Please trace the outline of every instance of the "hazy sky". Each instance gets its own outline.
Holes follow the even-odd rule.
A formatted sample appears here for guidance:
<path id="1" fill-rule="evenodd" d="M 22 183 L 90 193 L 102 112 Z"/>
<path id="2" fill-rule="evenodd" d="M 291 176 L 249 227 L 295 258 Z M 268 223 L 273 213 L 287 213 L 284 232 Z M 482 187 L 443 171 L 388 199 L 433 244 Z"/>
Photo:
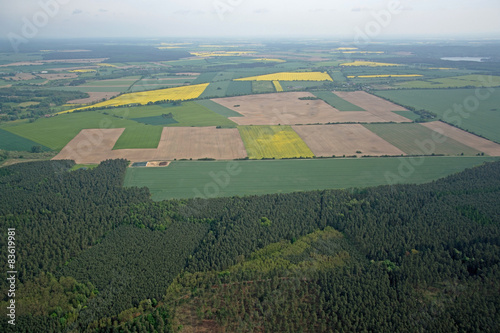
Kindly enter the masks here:
<path id="1" fill-rule="evenodd" d="M 453 35 L 479 36 L 485 34 L 500 37 L 500 0 L 494 0 L 287 0 L 18 0 L 0 0 L 0 31 L 4 39 L 11 33 L 29 38 L 64 37 L 260 37 L 273 37 L 312 36 L 336 38 L 340 36 L 350 38 L 361 32 L 371 33 L 374 38 L 406 35 L 431 37 Z M 381 14 L 390 13 L 389 8 L 394 8 L 390 16 Z M 28 29 L 32 23 L 36 30 Z"/>

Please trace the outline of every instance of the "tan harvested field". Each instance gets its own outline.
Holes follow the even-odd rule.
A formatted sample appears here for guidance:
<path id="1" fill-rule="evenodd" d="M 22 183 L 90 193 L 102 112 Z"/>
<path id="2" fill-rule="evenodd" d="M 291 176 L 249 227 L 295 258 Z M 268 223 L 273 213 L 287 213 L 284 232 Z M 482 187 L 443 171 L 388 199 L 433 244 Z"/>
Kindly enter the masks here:
<path id="1" fill-rule="evenodd" d="M 213 99 L 214 102 L 218 103 L 243 115 L 245 117 L 230 117 L 229 119 L 240 125 L 289 125 L 345 122 L 379 122 L 384 121 L 379 117 L 375 116 L 366 112 L 341 112 L 321 100 L 298 100 L 302 97 L 315 97 L 311 94 L 306 92 L 289 92 L 285 93 L 280 93 Z M 239 108 L 234 106 L 239 104 Z"/>
<path id="2" fill-rule="evenodd" d="M 127 149 L 113 150 L 114 145 L 125 129 L 87 129 L 83 130 L 61 150 L 59 154 L 53 158 L 54 160 L 71 159 L 80 164 L 96 164 L 108 159 L 124 158 L 133 162 L 154 161 L 170 161 L 176 159 L 190 159 L 211 158 L 219 160 L 227 160 L 248 157 L 238 129 L 218 129 L 214 127 L 165 127 L 157 149 Z"/>
<path id="3" fill-rule="evenodd" d="M 164 127 L 155 159 L 157 160 L 189 159 L 212 158 L 220 160 L 241 158 L 248 157 L 238 129 L 218 129 L 215 127 Z"/>
<path id="4" fill-rule="evenodd" d="M 358 106 L 370 113 L 381 118 L 386 122 L 408 122 L 408 119 L 402 116 L 396 114 L 391 111 L 407 111 L 407 109 L 378 97 L 370 94 L 363 91 L 357 91 L 355 92 L 333 92 L 338 96 L 353 104 Z"/>
<path id="5" fill-rule="evenodd" d="M 76 78 L 79 76 L 75 73 L 63 73 L 61 74 L 38 74 L 38 76 L 47 80 L 52 80 L 71 79 Z"/>
<path id="6" fill-rule="evenodd" d="M 56 160 L 68 159 L 73 160 L 78 164 L 96 164 L 107 159 L 121 158 L 114 155 L 112 149 L 116 142 L 123 132 L 124 128 L 119 129 L 84 129 L 63 148 L 53 159 Z"/>
<path id="7" fill-rule="evenodd" d="M 293 128 L 306 143 L 316 156 L 331 157 L 332 155 L 339 156 L 351 156 L 355 155 L 359 156 L 368 155 L 374 156 L 391 155 L 400 155 L 405 153 L 399 149 L 359 124 L 337 124 L 333 125 L 292 126 Z"/>
<path id="8" fill-rule="evenodd" d="M 13 81 L 20 81 L 37 79 L 37 76 L 34 75 L 30 73 L 19 73 L 14 76 L 6 77 L 4 77 L 2 78 L 10 80 L 9 79 Z"/>
<path id="9" fill-rule="evenodd" d="M 491 156 L 500 156 L 500 145 L 496 143 L 467 132 L 439 121 L 435 121 L 437 122 L 423 123 L 422 125 L 432 130 L 444 135 L 461 143 Z"/>
<path id="10" fill-rule="evenodd" d="M 120 94 L 119 92 L 88 92 L 86 93 L 90 96 L 87 98 L 68 101 L 68 104 L 88 104 L 96 102 L 102 101 L 102 99 L 106 99 L 106 100 L 116 96 Z"/>
<path id="11" fill-rule="evenodd" d="M 299 98 L 306 97 L 315 97 L 311 93 L 305 92 L 288 92 L 282 93 L 266 94 L 214 99 L 212 100 L 243 115 L 243 117 L 230 117 L 229 119 L 240 125 L 293 125 L 338 123 L 363 122 L 369 123 L 378 122 L 410 122 L 407 118 L 398 115 L 391 112 L 392 111 L 402 110 L 401 106 L 394 109 L 392 102 L 390 108 L 383 108 L 387 102 L 377 97 L 366 94 L 375 98 L 376 105 L 374 107 L 360 106 L 368 111 L 341 112 L 321 100 L 299 100 Z"/>

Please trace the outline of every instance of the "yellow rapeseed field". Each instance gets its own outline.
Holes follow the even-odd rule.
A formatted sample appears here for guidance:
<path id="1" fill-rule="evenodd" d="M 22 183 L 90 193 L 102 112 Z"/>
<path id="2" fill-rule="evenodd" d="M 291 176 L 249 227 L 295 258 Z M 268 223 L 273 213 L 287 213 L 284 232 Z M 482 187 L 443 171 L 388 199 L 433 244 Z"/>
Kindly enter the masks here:
<path id="1" fill-rule="evenodd" d="M 377 67 L 381 67 L 388 66 L 392 67 L 397 66 L 402 66 L 402 65 L 390 63 L 373 62 L 369 61 L 353 61 L 355 62 L 348 63 L 344 63 L 339 66 L 359 67 L 358 66 Z"/>
<path id="2" fill-rule="evenodd" d="M 97 65 L 104 67 L 117 67 L 116 65 L 105 63 L 100 63 Z"/>
<path id="3" fill-rule="evenodd" d="M 287 158 L 314 157 L 313 153 L 297 133 L 293 130 L 291 126 L 239 126 L 238 128 L 250 159 L 274 158 L 278 159 Z"/>
<path id="4" fill-rule="evenodd" d="M 59 112 L 59 114 L 68 113 L 78 110 L 83 110 L 91 108 L 118 106 L 133 104 L 139 104 L 144 105 L 150 102 L 155 102 L 164 100 L 177 101 L 188 100 L 198 98 L 204 91 L 208 87 L 209 83 L 196 85 L 178 87 L 133 93 L 121 95 L 113 99 L 92 105 L 75 109 Z"/>
<path id="5" fill-rule="evenodd" d="M 331 77 L 327 73 L 321 72 L 282 72 L 280 73 L 270 74 L 237 79 L 234 81 L 333 81 Z"/>
<path id="6" fill-rule="evenodd" d="M 273 84 L 275 88 L 276 92 L 282 92 L 284 91 L 279 81 L 272 81 Z"/>
<path id="7" fill-rule="evenodd" d="M 68 72 L 79 73 L 83 73 L 96 72 L 96 70 L 94 69 L 79 69 L 75 70 L 71 70 Z"/>

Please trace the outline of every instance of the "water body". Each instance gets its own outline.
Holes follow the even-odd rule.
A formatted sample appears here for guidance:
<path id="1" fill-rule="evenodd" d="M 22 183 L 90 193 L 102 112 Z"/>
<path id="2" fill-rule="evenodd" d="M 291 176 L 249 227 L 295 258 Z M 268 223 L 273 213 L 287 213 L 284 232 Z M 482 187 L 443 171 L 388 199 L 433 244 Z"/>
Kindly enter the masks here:
<path id="1" fill-rule="evenodd" d="M 440 59 L 442 60 L 453 61 L 466 61 L 477 62 L 481 62 L 484 60 L 489 59 L 490 58 L 484 57 L 444 57 Z"/>

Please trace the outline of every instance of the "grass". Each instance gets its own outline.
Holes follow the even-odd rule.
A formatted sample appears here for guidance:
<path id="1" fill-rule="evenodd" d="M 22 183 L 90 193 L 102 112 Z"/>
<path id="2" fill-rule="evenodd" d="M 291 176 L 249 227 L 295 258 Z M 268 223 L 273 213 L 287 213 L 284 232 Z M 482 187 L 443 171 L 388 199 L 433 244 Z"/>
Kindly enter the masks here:
<path id="1" fill-rule="evenodd" d="M 272 82 L 277 82 L 275 81 L 253 81 L 252 84 L 252 92 L 256 94 L 265 93 L 274 93 L 275 91 L 274 86 Z"/>
<path id="2" fill-rule="evenodd" d="M 435 135 L 433 131 L 419 124 L 366 124 L 365 127 L 409 155 L 429 155 L 433 154 L 456 155 L 462 154 L 470 156 L 476 155 L 480 152 L 453 139 L 445 137 L 446 140 L 434 140 Z"/>
<path id="3" fill-rule="evenodd" d="M 25 138 L 10 132 L 2 129 L 0 129 L 0 150 L 17 151 L 31 151 L 31 148 L 40 144 L 31 140 Z M 47 151 L 51 149 L 42 145 L 42 151 Z"/>
<path id="4" fill-rule="evenodd" d="M 214 112 L 225 117 L 243 117 L 241 114 L 234 111 L 211 100 L 199 100 L 201 101 L 196 101 L 195 103 L 209 109 Z"/>
<path id="5" fill-rule="evenodd" d="M 340 111 L 367 111 L 355 105 L 341 98 L 333 93 L 329 91 L 316 91 L 318 92 L 313 92 L 314 95 Z"/>
<path id="6" fill-rule="evenodd" d="M 498 129 L 500 126 L 500 89 L 453 89 L 445 90 L 441 89 L 429 90 L 398 90 L 376 91 L 377 95 L 403 105 L 413 107 L 418 110 L 426 110 L 438 115 L 440 119 L 487 138 L 500 143 L 500 132 Z M 476 108 L 470 109 L 470 113 L 464 106 L 469 101 L 479 101 Z M 459 110 L 455 112 L 454 105 L 463 106 L 462 115 Z M 487 96 L 487 98 L 478 99 L 476 95 L 478 92 L 480 96 Z"/>
<path id="7" fill-rule="evenodd" d="M 277 92 L 282 92 L 284 91 L 279 81 L 272 81 L 274 88 L 276 91 Z"/>
<path id="8" fill-rule="evenodd" d="M 387 175 L 399 174 L 398 169 L 402 165 L 407 165 L 413 160 L 408 158 L 361 158 L 359 159 L 330 159 L 296 160 L 217 162 L 200 162 L 196 161 L 182 162 L 173 162 L 168 168 L 128 168 L 125 179 L 125 186 L 147 186 L 153 195 L 153 200 L 160 200 L 186 198 L 192 198 L 198 196 L 207 196 L 205 190 L 218 197 L 253 195 L 260 195 L 272 193 L 286 193 L 298 191 L 305 191 L 386 185 L 388 181 Z M 431 181 L 462 171 L 467 168 L 479 165 L 486 161 L 495 161 L 499 158 L 483 157 L 426 157 L 421 165 L 411 168 L 408 176 L 400 179 L 400 183 L 423 183 Z M 223 187 L 217 186 L 216 180 L 212 176 L 226 172 L 231 163 L 238 163 L 236 169 L 240 173 L 231 177 L 228 185 Z M 216 192 L 212 191 L 214 186 L 218 188 Z"/>
<path id="9" fill-rule="evenodd" d="M 239 126 L 238 128 L 250 159 L 274 158 L 278 159 L 287 158 L 311 157 L 315 156 L 306 144 L 290 126 Z"/>
<path id="10" fill-rule="evenodd" d="M 97 164 L 75 164 L 70 170 L 70 171 L 74 171 L 82 169 L 93 169 L 97 167 L 99 165 Z"/>

